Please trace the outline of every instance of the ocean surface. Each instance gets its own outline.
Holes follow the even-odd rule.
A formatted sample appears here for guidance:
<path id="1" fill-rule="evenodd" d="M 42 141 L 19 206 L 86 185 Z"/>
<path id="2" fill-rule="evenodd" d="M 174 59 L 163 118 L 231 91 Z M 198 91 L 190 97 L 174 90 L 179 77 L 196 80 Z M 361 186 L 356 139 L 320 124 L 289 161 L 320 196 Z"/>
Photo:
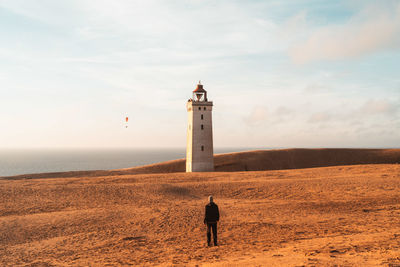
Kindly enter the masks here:
<path id="1" fill-rule="evenodd" d="M 182 149 L 91 149 L 87 150 L 79 149 L 74 150 L 70 149 L 60 150 L 62 149 L 32 149 L 28 150 L 16 149 L 0 149 L 0 176 L 9 176 L 23 174 L 50 172 L 77 171 L 80 170 L 106 170 L 139 166 L 149 164 L 171 160 L 184 158 L 186 151 L 183 147 Z M 254 148 L 215 148 L 214 153 L 224 153 L 251 150 Z"/>

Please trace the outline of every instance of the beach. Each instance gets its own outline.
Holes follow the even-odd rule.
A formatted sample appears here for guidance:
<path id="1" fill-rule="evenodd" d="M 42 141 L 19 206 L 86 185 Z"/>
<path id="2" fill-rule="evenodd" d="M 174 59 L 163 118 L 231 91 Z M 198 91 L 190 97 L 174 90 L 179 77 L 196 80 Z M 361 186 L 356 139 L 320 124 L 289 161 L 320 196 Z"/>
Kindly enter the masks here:
<path id="1" fill-rule="evenodd" d="M 180 172 L 164 173 L 118 174 L 75 177 L 53 177 L 30 179 L 20 177 L 1 179 L 0 255 L 1 264 L 7 266 L 60 266 L 115 265 L 238 266 L 310 266 L 357 265 L 368 266 L 400 264 L 400 203 L 400 164 L 363 164 L 281 170 L 213 172 L 207 173 L 188 173 Z M 220 208 L 221 218 L 219 225 L 219 247 L 206 247 L 206 230 L 203 223 L 204 209 L 208 195 L 212 195 Z"/>

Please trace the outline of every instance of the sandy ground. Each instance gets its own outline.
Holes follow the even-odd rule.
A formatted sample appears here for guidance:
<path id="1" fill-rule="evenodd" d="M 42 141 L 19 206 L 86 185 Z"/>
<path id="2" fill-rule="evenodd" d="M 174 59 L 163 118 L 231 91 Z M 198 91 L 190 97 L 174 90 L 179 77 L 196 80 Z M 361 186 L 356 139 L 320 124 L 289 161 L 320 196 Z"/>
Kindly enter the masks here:
<path id="1" fill-rule="evenodd" d="M 0 180 L 0 266 L 113 266 L 117 265 L 242 266 L 400 266 L 400 164 L 371 164 L 287 170 L 236 172 L 147 174 L 76 178 Z M 219 247 L 207 247 L 203 214 L 207 197 L 212 194 L 220 208 L 221 218 L 219 225 Z"/>

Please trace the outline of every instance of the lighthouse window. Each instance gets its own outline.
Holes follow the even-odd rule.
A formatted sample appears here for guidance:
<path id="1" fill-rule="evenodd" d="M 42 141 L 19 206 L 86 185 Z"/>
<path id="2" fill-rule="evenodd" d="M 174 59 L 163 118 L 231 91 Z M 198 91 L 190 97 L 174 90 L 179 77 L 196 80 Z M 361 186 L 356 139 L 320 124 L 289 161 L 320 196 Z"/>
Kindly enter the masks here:
<path id="1" fill-rule="evenodd" d="M 204 151 L 204 146 L 201 146 L 201 151 Z"/>
<path id="2" fill-rule="evenodd" d="M 204 125 L 202 123 L 201 128 L 202 131 L 204 129 Z"/>
<path id="3" fill-rule="evenodd" d="M 199 110 L 201 110 L 201 107 L 199 107 Z"/>
<path id="4" fill-rule="evenodd" d="M 203 120 L 203 114 L 201 114 L 201 120 Z"/>

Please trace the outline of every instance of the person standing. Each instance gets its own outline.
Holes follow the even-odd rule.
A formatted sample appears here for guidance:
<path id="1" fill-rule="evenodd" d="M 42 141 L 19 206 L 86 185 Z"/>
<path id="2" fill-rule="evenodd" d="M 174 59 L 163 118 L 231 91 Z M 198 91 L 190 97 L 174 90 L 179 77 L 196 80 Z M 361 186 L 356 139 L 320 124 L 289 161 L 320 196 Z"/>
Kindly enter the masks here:
<path id="1" fill-rule="evenodd" d="M 205 206 L 205 213 L 204 222 L 207 226 L 207 243 L 209 247 L 211 244 L 211 231 L 212 229 L 213 236 L 214 246 L 217 246 L 217 223 L 219 220 L 219 210 L 217 204 L 215 204 L 213 200 L 213 196 L 209 196 L 208 199 L 209 203 Z"/>

